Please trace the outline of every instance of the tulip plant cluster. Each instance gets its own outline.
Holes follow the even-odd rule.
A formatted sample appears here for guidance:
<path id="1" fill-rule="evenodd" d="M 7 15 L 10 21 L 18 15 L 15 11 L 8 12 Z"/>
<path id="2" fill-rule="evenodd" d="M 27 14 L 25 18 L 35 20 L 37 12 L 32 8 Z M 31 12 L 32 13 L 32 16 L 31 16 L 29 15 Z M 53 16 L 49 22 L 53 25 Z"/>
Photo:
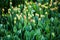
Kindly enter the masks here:
<path id="1" fill-rule="evenodd" d="M 7 13 L 5 15 L 4 10 L 4 8 L 2 8 L 2 15 L 0 15 L 0 40 L 60 40 L 60 13 L 58 11 L 58 5 L 60 5 L 60 3 L 57 2 L 59 1 L 54 2 L 51 0 L 50 4 L 48 1 L 42 4 L 41 1 L 43 0 L 40 1 L 38 0 L 38 2 L 29 1 L 31 2 L 29 2 L 26 0 L 24 4 L 20 4 L 14 7 L 12 6 L 12 2 L 10 2 L 10 8 L 9 8 Z"/>

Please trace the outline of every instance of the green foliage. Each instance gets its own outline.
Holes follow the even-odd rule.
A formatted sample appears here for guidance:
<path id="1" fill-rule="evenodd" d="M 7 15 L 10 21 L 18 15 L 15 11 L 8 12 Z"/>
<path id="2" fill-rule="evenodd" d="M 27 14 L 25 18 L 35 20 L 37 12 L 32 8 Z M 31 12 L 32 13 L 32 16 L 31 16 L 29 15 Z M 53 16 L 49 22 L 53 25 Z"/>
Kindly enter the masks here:
<path id="1" fill-rule="evenodd" d="M 60 30 L 59 32 L 60 28 L 60 13 L 58 11 L 58 6 L 56 5 L 60 5 L 58 1 L 58 4 L 57 2 L 55 3 L 54 1 L 44 0 L 38 0 L 35 2 L 34 2 L 31 0 L 30 1 L 29 3 L 28 0 L 24 0 L 26 1 L 23 0 L 22 2 L 23 2 L 24 1 L 24 4 L 22 3 L 20 5 L 18 1 L 20 0 L 18 0 L 16 3 L 16 5 L 14 8 L 12 4 L 14 3 L 11 3 L 13 1 L 10 2 L 9 6 L 10 4 L 10 8 L 6 10 L 8 10 L 8 13 L 7 11 L 5 15 L 4 10 L 4 8 L 3 7 L 1 8 L 0 9 L 3 9 L 1 10 L 0 11 L 2 11 L 2 13 L 0 12 L 1 13 L 0 18 L 0 40 L 60 40 Z M 4 7 L 7 6 L 7 1 L 9 0 L 6 0 L 6 3 L 2 5 L 2 3 L 0 3 L 0 5 L 4 6 Z M 52 6 L 51 4 L 52 2 Z"/>

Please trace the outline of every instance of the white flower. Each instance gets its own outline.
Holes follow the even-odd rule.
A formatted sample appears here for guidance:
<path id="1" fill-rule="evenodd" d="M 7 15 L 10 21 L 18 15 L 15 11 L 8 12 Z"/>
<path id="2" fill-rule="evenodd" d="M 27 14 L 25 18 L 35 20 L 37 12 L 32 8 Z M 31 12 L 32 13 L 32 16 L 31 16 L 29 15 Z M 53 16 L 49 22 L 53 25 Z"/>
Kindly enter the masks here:
<path id="1" fill-rule="evenodd" d="M 28 13 L 28 17 L 30 14 L 31 13 Z"/>
<path id="2" fill-rule="evenodd" d="M 17 7 L 16 7 L 12 9 L 15 11 L 17 11 Z"/>
<path id="3" fill-rule="evenodd" d="M 28 2 L 31 4 L 32 4 L 32 2 Z"/>
<path id="4" fill-rule="evenodd" d="M 48 12 L 45 12 L 45 14 L 48 14 Z"/>
<path id="5" fill-rule="evenodd" d="M 54 2 L 54 5 L 58 4 L 56 3 L 58 2 Z"/>
<path id="6" fill-rule="evenodd" d="M 17 6 L 20 7 L 20 5 Z"/>
<path id="7" fill-rule="evenodd" d="M 28 9 L 25 10 L 28 11 Z"/>
<path id="8" fill-rule="evenodd" d="M 29 5 L 30 8 L 33 6 Z"/>
<path id="9" fill-rule="evenodd" d="M 8 10 L 11 11 L 10 7 Z"/>
<path id="10" fill-rule="evenodd" d="M 39 7 L 41 4 L 42 3 L 38 3 Z"/>
<path id="11" fill-rule="evenodd" d="M 26 1 L 24 2 L 28 5 L 30 4 Z"/>
<path id="12" fill-rule="evenodd" d="M 20 20 L 20 16 L 19 15 L 18 20 Z"/>
<path id="13" fill-rule="evenodd" d="M 16 24 L 16 20 L 14 20 L 14 24 Z"/>
<path id="14" fill-rule="evenodd" d="M 17 17 L 20 15 L 16 14 Z"/>
<path id="15" fill-rule="evenodd" d="M 18 8 L 16 9 L 20 11 L 20 8 Z"/>
<path id="16" fill-rule="evenodd" d="M 43 15 L 41 15 L 41 17 L 46 17 Z"/>
<path id="17" fill-rule="evenodd" d="M 18 18 L 14 17 L 14 21 L 15 20 Z"/>
<path id="18" fill-rule="evenodd" d="M 10 7 L 8 10 L 9 11 L 11 11 Z"/>
<path id="19" fill-rule="evenodd" d="M 12 4 L 12 2 L 9 3 Z"/>
<path id="20" fill-rule="evenodd" d="M 31 19 L 31 17 L 28 17 L 28 19 Z"/>
<path id="21" fill-rule="evenodd" d="M 39 16 L 38 12 L 37 14 L 36 12 L 36 16 Z"/>
<path id="22" fill-rule="evenodd" d="M 2 8 L 2 11 L 4 11 L 4 8 Z"/>
<path id="23" fill-rule="evenodd" d="M 35 23 L 35 22 L 34 18 L 32 21 Z"/>
<path id="24" fill-rule="evenodd" d="M 13 10 L 13 6 L 11 6 L 12 8 Z"/>
<path id="25" fill-rule="evenodd" d="M 42 8 L 39 8 L 39 10 L 42 10 Z"/>
<path id="26" fill-rule="evenodd" d="M 41 18 L 37 19 L 40 20 L 41 20 Z"/>
<path id="27" fill-rule="evenodd" d="M 31 15 L 34 16 L 34 14 Z"/>
<path id="28" fill-rule="evenodd" d="M 46 9 L 49 7 L 45 6 Z"/>
<path id="29" fill-rule="evenodd" d="M 27 9 L 26 5 L 25 8 L 26 9 Z"/>
<path id="30" fill-rule="evenodd" d="M 23 14 L 18 15 L 17 13 L 16 15 L 19 21 L 22 16 L 21 15 Z"/>
<path id="31" fill-rule="evenodd" d="M 22 17 L 21 13 L 19 16 L 20 17 Z"/>
<path id="32" fill-rule="evenodd" d="M 55 37 L 55 33 L 53 32 L 52 31 L 52 36 Z"/>

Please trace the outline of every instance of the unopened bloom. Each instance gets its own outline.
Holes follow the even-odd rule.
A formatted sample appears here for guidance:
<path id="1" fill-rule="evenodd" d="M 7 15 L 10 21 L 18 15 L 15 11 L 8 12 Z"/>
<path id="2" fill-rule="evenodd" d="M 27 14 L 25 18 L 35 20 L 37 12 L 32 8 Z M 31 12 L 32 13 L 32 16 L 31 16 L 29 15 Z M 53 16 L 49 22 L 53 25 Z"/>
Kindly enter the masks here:
<path id="1" fill-rule="evenodd" d="M 46 17 L 43 15 L 41 15 L 41 17 Z"/>

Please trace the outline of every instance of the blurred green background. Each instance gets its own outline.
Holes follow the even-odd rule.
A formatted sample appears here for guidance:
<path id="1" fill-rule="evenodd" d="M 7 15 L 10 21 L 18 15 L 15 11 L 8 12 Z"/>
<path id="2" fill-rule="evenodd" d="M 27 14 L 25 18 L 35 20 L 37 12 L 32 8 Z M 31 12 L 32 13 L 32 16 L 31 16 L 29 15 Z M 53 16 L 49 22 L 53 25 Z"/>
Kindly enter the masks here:
<path id="1" fill-rule="evenodd" d="M 60 0 L 0 0 L 0 40 L 60 40 Z"/>

